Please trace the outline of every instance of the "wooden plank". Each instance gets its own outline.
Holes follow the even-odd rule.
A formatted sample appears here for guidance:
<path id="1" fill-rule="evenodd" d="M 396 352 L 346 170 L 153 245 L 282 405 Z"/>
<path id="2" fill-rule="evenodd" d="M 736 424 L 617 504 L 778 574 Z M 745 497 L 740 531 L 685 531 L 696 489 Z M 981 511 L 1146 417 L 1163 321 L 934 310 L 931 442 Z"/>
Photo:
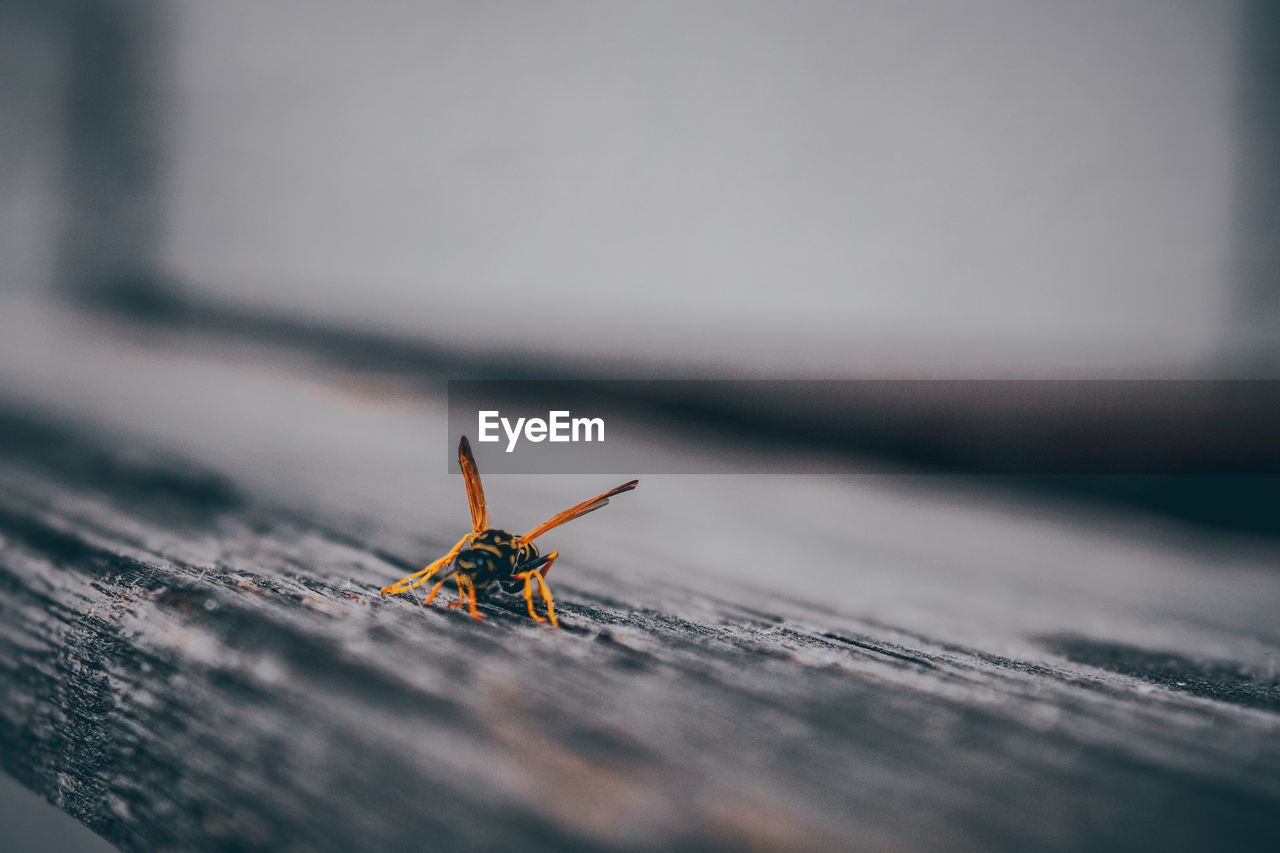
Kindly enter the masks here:
<path id="1" fill-rule="evenodd" d="M 373 383 L 322 381 L 312 368 L 270 363 L 194 343 L 146 342 L 30 315 L 3 340 L 23 342 L 26 362 L 3 361 L 0 468 L 0 767 L 123 849 L 747 849 L 856 848 L 1015 849 L 1267 847 L 1280 831 L 1280 700 L 1274 551 L 1188 538 L 1157 525 L 1116 531 L 1117 517 L 1007 499 L 940 480 L 642 478 L 640 489 L 568 528 L 553 543 L 567 554 L 552 574 L 563 631 L 531 622 L 516 599 L 485 604 L 483 625 L 454 610 L 379 597 L 376 589 L 445 550 L 467 524 L 459 477 L 445 477 L 424 445 L 443 432 L 438 400 L 377 397 Z M 490 508 L 513 523 L 537 522 L 586 484 L 506 477 L 490 485 Z"/>

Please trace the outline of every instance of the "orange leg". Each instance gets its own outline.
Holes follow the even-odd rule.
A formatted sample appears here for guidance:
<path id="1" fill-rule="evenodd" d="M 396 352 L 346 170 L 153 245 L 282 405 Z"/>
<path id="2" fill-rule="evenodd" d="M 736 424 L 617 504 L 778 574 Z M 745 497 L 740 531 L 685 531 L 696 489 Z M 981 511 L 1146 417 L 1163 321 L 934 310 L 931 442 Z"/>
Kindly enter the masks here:
<path id="1" fill-rule="evenodd" d="M 558 628 L 558 622 L 555 616 L 553 598 L 548 585 L 545 580 L 545 576 L 558 556 L 558 551 L 554 551 L 544 557 L 545 563 L 541 568 L 536 568 L 516 574 L 515 577 L 524 580 L 524 596 L 526 600 L 530 616 L 536 621 L 550 621 L 552 625 Z M 548 618 L 545 619 L 537 614 L 534 608 L 532 593 L 535 582 L 538 588 L 539 594 L 547 608 Z"/>
<path id="2" fill-rule="evenodd" d="M 467 595 L 466 588 L 464 584 L 464 576 L 456 574 L 455 578 L 458 589 L 459 599 L 447 605 L 450 609 L 462 606 L 467 601 Z"/>
<path id="3" fill-rule="evenodd" d="M 448 607 L 459 607 L 466 605 L 471 616 L 478 621 L 483 621 L 485 617 L 479 613 L 476 607 L 477 595 L 473 579 L 463 575 L 456 575 L 460 596 L 458 601 L 449 604 Z"/>
<path id="4" fill-rule="evenodd" d="M 452 571 L 435 584 L 435 585 L 429 594 L 423 602 L 424 606 L 429 605 L 433 600 L 442 587 L 453 574 Z"/>
<path id="5" fill-rule="evenodd" d="M 471 540 L 475 534 L 471 533 L 463 537 L 446 555 L 430 564 L 422 570 L 406 577 L 395 583 L 381 590 L 381 595 L 397 594 L 427 583 L 435 572 L 452 561 L 456 556 Z"/>
<path id="6" fill-rule="evenodd" d="M 515 577 L 520 578 L 524 580 L 524 596 L 526 600 L 529 614 L 532 619 L 539 622 L 543 622 L 547 620 L 536 613 L 533 602 L 531 576 L 537 574 L 537 570 L 515 575 Z"/>
<path id="7" fill-rule="evenodd" d="M 536 578 L 539 588 L 540 594 L 546 606 L 549 620 L 554 627 L 559 628 L 554 607 L 554 600 L 549 587 L 543 576 L 545 572 L 538 574 Z"/>

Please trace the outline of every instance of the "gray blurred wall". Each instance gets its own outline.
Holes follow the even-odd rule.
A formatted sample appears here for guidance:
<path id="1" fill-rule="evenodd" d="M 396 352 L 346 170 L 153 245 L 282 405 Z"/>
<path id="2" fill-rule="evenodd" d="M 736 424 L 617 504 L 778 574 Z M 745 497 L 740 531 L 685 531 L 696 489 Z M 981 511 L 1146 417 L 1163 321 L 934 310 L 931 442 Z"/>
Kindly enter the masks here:
<path id="1" fill-rule="evenodd" d="M 452 344 L 684 361 L 755 374 L 1048 372 L 1063 375 L 1189 371 L 1230 364 L 1236 350 L 1266 351 L 1272 255 L 1241 265 L 1263 232 L 1239 227 L 1256 164 L 1271 161 L 1268 126 L 1241 119 L 1278 87 L 1257 74 L 1255 31 L 1259 5 L 1181 0 L 970 0 L 966 2 L 457 2 L 183 1 L 168 5 L 149 52 L 132 67 L 162 69 L 125 122 L 144 153 L 161 150 L 155 176 L 141 171 L 139 198 L 154 198 L 158 216 L 131 234 L 143 263 L 217 298 L 283 312 L 431 337 Z M 43 214 L 24 202 L 23 226 Z"/>

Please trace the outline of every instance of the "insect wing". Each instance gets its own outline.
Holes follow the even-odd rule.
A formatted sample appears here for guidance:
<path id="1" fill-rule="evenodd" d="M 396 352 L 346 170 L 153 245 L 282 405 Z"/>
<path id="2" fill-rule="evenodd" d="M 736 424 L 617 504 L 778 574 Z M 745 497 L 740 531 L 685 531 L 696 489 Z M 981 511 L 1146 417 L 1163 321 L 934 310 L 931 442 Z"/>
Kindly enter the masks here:
<path id="1" fill-rule="evenodd" d="M 460 468 L 464 477 L 473 525 L 473 532 L 479 533 L 487 529 L 488 525 L 486 504 L 480 475 L 467 438 L 462 435 L 458 451 Z"/>
<path id="2" fill-rule="evenodd" d="M 602 507 L 608 504 L 611 497 L 624 492 L 634 489 L 639 480 L 633 480 L 596 497 L 562 512 L 554 516 L 528 533 L 521 537 L 522 541 L 529 542 L 541 535 L 557 527 Z"/>

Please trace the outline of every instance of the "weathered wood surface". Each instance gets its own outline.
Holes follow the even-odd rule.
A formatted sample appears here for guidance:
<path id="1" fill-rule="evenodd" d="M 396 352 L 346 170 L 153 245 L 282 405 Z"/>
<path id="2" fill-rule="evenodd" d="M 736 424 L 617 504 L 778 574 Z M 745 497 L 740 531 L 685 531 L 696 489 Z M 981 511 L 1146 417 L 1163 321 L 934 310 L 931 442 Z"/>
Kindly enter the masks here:
<path id="1" fill-rule="evenodd" d="M 461 481 L 437 468 L 443 429 L 440 401 L 373 376 L 347 376 L 274 350 L 228 351 L 213 339 L 146 340 L 57 312 L 11 306 L 0 328 L 0 766 L 123 849 L 889 849 L 1271 848 L 1280 833 L 1280 582 L 1273 547 L 1191 537 L 1173 528 L 926 479 L 650 477 L 612 506 L 548 538 L 565 555 L 552 574 L 563 631 L 532 623 L 511 599 L 486 604 L 483 625 L 452 610 L 379 597 L 376 590 L 446 549 L 467 525 Z M 505 478 L 488 483 L 495 520 L 519 528 L 609 484 L 589 478 Z"/>

